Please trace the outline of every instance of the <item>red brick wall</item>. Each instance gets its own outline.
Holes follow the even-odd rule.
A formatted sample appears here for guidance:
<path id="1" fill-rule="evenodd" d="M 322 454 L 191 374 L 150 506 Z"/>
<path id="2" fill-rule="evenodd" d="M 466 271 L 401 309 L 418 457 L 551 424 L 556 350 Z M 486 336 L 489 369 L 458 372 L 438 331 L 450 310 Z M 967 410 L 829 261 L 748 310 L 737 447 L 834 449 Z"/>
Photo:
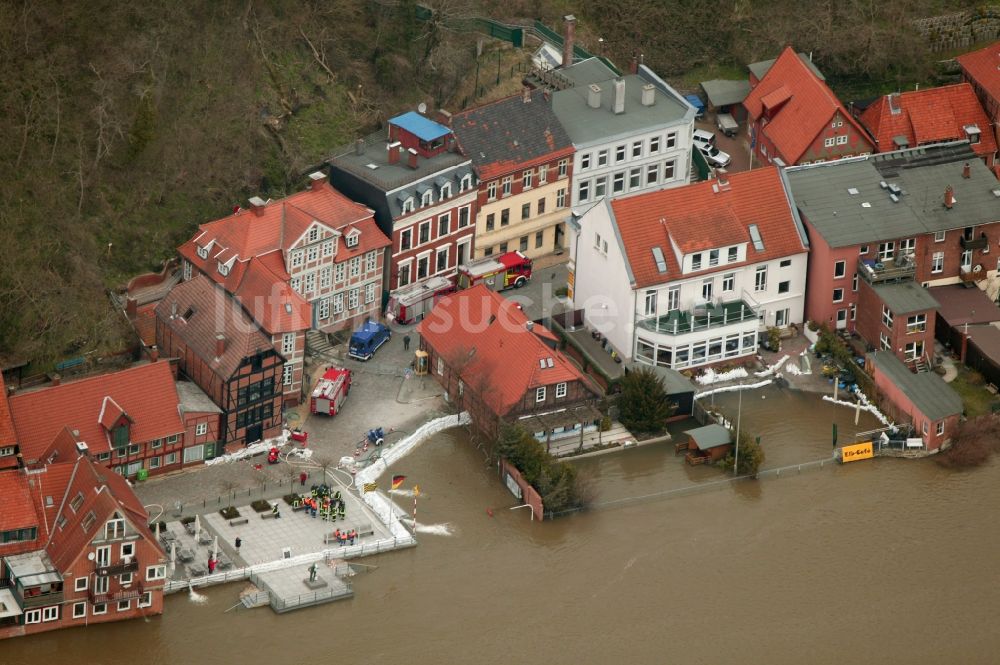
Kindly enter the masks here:
<path id="1" fill-rule="evenodd" d="M 464 242 L 467 246 L 466 262 L 474 255 L 475 243 L 476 201 L 473 201 L 459 205 L 433 207 L 425 211 L 419 209 L 405 217 L 394 221 L 392 243 L 392 252 L 388 290 L 397 289 L 400 264 L 405 261 L 410 261 L 410 284 L 425 279 L 417 277 L 417 256 L 430 251 L 427 277 L 437 274 L 437 249 L 448 247 L 448 265 L 441 274 L 447 276 L 453 276 L 457 269 L 458 245 Z M 419 244 L 419 229 L 423 222 L 430 222 L 429 242 Z M 446 213 L 450 214 L 448 234 L 439 236 L 439 217 Z M 469 207 L 468 220 L 466 226 L 459 228 L 460 209 Z M 402 249 L 402 236 L 404 230 L 409 230 L 411 241 L 409 250 Z M 464 197 L 467 192 L 459 196 Z"/>
<path id="2" fill-rule="evenodd" d="M 544 506 L 540 495 L 523 477 L 519 471 L 505 460 L 500 459 L 500 480 L 506 485 L 506 476 L 509 475 L 520 488 L 522 492 L 522 502 L 531 506 L 535 519 L 540 520 L 544 518 Z"/>
<path id="3" fill-rule="evenodd" d="M 878 389 L 884 395 L 880 407 L 885 414 L 893 420 L 900 423 L 911 423 L 917 431 L 922 434 L 925 422 L 927 426 L 927 434 L 922 436 L 928 450 L 936 450 L 947 440 L 953 437 L 959 422 L 959 414 L 952 415 L 944 419 L 944 430 L 942 435 L 938 435 L 936 429 L 937 421 L 929 421 L 923 413 L 919 411 L 910 399 L 887 377 L 876 366 L 873 370 L 873 378 Z"/>

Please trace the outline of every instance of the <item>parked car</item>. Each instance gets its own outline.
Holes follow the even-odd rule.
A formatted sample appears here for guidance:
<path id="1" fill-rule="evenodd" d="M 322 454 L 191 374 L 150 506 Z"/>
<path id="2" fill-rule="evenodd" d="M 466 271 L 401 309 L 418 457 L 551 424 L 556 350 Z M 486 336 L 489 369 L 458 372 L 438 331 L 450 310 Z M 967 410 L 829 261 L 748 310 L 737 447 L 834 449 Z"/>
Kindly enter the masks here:
<path id="1" fill-rule="evenodd" d="M 716 146 L 716 138 L 714 133 L 706 130 L 699 129 L 695 129 L 693 133 L 693 141 L 695 145 L 699 145 Z"/>
<path id="2" fill-rule="evenodd" d="M 698 149 L 706 159 L 710 166 L 717 168 L 726 167 L 731 163 L 731 159 L 730 155 L 712 145 L 707 145 L 699 143 L 695 143 Z"/>
<path id="3" fill-rule="evenodd" d="M 377 349 L 391 338 L 391 332 L 384 324 L 369 320 L 351 335 L 349 346 L 349 356 L 361 360 L 367 360 L 374 356 Z"/>
<path id="4" fill-rule="evenodd" d="M 728 137 L 734 137 L 738 132 L 739 126 L 731 114 L 725 113 L 719 113 L 717 116 L 717 128 L 721 131 Z"/>

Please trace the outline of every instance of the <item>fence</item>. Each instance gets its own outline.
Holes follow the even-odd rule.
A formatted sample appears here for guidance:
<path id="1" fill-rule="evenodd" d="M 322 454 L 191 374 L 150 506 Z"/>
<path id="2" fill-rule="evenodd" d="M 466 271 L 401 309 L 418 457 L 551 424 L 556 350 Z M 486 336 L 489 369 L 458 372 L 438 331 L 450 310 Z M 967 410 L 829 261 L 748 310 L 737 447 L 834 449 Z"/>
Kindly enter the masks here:
<path id="1" fill-rule="evenodd" d="M 745 475 L 725 478 L 661 491 L 648 494 L 596 502 L 585 508 L 573 509 L 556 513 L 547 513 L 546 518 L 552 518 L 586 510 L 597 510 L 619 508 L 646 502 L 691 495 L 697 493 L 727 488 L 739 482 L 758 479 L 787 477 L 800 474 L 804 471 L 816 470 L 837 465 L 837 461 L 833 457 L 759 471 L 755 476 Z"/>

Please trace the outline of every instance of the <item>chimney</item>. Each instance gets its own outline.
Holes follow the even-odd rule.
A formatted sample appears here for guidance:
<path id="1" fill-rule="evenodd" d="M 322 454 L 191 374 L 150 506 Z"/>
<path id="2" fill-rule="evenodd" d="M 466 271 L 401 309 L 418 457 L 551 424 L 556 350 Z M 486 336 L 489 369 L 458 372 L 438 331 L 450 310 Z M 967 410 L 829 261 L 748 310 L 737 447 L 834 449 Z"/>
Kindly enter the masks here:
<path id="1" fill-rule="evenodd" d="M 954 201 L 953 187 L 950 185 L 948 185 L 945 190 L 944 197 L 944 205 L 946 209 L 950 209 L 953 207 Z"/>
<path id="2" fill-rule="evenodd" d="M 226 342 L 225 337 L 221 332 L 216 335 L 216 357 L 220 358 L 224 355 L 226 346 Z"/>
<path id="3" fill-rule="evenodd" d="M 153 344 L 149 349 L 149 354 L 150 362 L 154 363 L 158 362 L 159 358 L 159 351 L 157 345 Z"/>
<path id="4" fill-rule="evenodd" d="M 588 106 L 592 108 L 600 108 L 601 104 L 601 88 L 595 84 L 590 84 L 588 94 Z"/>
<path id="5" fill-rule="evenodd" d="M 722 191 L 728 191 L 730 187 L 729 188 L 729 184 L 727 175 L 728 173 L 727 169 L 723 168 L 719 168 L 715 170 L 715 173 L 717 181 L 718 189 Z"/>
<path id="6" fill-rule="evenodd" d="M 249 199 L 249 204 L 253 212 L 257 216 L 262 216 L 264 213 L 264 209 L 267 203 L 259 197 L 254 196 Z"/>
<path id="7" fill-rule="evenodd" d="M 616 114 L 624 113 L 625 109 L 625 82 L 623 78 L 619 77 L 614 82 L 613 112 Z"/>
<path id="8" fill-rule="evenodd" d="M 408 151 L 408 166 L 412 169 L 416 169 L 418 165 L 418 154 L 416 150 L 411 147 Z"/>
<path id="9" fill-rule="evenodd" d="M 631 56 L 629 71 L 633 75 L 638 75 L 638 69 L 639 65 L 638 56 L 633 54 L 632 58 Z"/>
<path id="10" fill-rule="evenodd" d="M 452 118 L 452 114 L 444 109 L 439 109 L 437 112 L 437 122 L 447 127 L 450 127 Z"/>
<path id="11" fill-rule="evenodd" d="M 321 171 L 317 171 L 312 173 L 308 176 L 310 180 L 310 188 L 314 191 L 321 189 L 327 179 L 327 175 Z"/>
<path id="12" fill-rule="evenodd" d="M 641 102 L 643 106 L 653 106 L 655 102 L 655 86 L 652 84 L 647 84 L 643 86 L 642 93 Z"/>
<path id="13" fill-rule="evenodd" d="M 971 168 L 970 163 L 966 162 L 963 167 L 962 175 L 963 179 L 971 179 Z"/>
<path id="14" fill-rule="evenodd" d="M 532 321 L 527 321 L 525 325 L 526 326 L 526 330 L 530 332 L 532 331 L 534 326 L 534 322 Z"/>
<path id="15" fill-rule="evenodd" d="M 134 318 L 137 313 L 137 300 L 131 297 L 127 297 L 125 310 L 126 314 L 129 318 Z"/>
<path id="16" fill-rule="evenodd" d="M 171 304 L 171 310 L 170 319 L 175 319 L 177 316 L 177 303 L 175 302 Z"/>
<path id="17" fill-rule="evenodd" d="M 388 154 L 388 164 L 397 164 L 399 160 L 401 146 L 401 142 L 396 141 L 389 144 L 387 148 Z"/>
<path id="18" fill-rule="evenodd" d="M 564 38 L 562 60 L 562 67 L 565 68 L 573 65 L 573 59 L 575 36 L 575 28 L 576 20 L 573 14 L 564 16 Z"/>
<path id="19" fill-rule="evenodd" d="M 355 140 L 355 155 L 364 155 L 365 151 L 365 143 L 363 139 L 359 138 Z"/>
<path id="20" fill-rule="evenodd" d="M 61 376 L 57 373 L 53 373 L 50 378 L 52 386 L 59 386 L 61 383 Z"/>
<path id="21" fill-rule="evenodd" d="M 523 86 L 522 91 L 522 103 L 531 103 L 531 88 L 528 86 Z"/>

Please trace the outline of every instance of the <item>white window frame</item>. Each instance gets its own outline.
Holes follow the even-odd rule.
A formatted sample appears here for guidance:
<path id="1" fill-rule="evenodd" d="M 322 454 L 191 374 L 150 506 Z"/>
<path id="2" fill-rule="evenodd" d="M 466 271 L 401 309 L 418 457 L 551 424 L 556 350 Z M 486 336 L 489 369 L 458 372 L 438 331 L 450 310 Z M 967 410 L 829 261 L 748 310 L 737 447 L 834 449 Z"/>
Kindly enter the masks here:
<path id="1" fill-rule="evenodd" d="M 497 196 L 497 181 L 493 180 L 495 181 L 490 181 L 487 185 L 487 200 L 491 201 L 496 200 Z"/>
<path id="2" fill-rule="evenodd" d="M 295 250 L 291 252 L 291 259 L 290 263 L 293 268 L 302 266 L 304 262 L 304 253 L 300 250 Z"/>
<path id="3" fill-rule="evenodd" d="M 943 272 L 945 253 L 944 251 L 932 253 L 931 270 L 931 274 L 939 274 Z"/>
<path id="4" fill-rule="evenodd" d="M 840 279 L 846 276 L 846 260 L 839 260 L 835 262 L 834 269 L 834 279 Z"/>
<path id="5" fill-rule="evenodd" d="M 120 574 L 120 583 L 123 588 L 126 588 L 132 585 L 133 579 L 133 573 L 129 572 L 124 572 Z"/>
<path id="6" fill-rule="evenodd" d="M 287 355 L 293 353 L 295 349 L 296 334 L 293 332 L 288 332 L 282 334 L 282 353 Z"/>
<path id="7" fill-rule="evenodd" d="M 124 599 L 122 600 L 118 600 L 116 604 L 116 612 L 126 612 L 131 610 L 131 599 Z"/>
<path id="8" fill-rule="evenodd" d="M 131 558 L 135 556 L 135 543 L 131 542 L 121 544 L 120 549 L 120 558 L 124 559 L 127 557 Z"/>
<path id="9" fill-rule="evenodd" d="M 560 399 L 566 397 L 568 390 L 568 386 L 567 382 L 562 382 L 557 384 L 556 383 L 555 394 L 556 399 Z"/>
<path id="10" fill-rule="evenodd" d="M 944 242 L 946 238 L 946 231 L 936 231 L 934 235 L 934 242 Z"/>
<path id="11" fill-rule="evenodd" d="M 512 189 L 513 176 L 509 175 L 503 177 L 501 183 L 501 198 L 503 198 L 511 195 Z"/>
<path id="12" fill-rule="evenodd" d="M 358 288 L 351 288 L 348 293 L 348 309 L 356 309 L 359 305 L 360 297 Z"/>
<path id="13" fill-rule="evenodd" d="M 335 315 L 343 313 L 344 309 L 344 293 L 338 293 L 333 295 L 333 312 Z"/>
<path id="14" fill-rule="evenodd" d="M 644 303 L 644 312 L 646 316 L 655 316 L 657 308 L 657 290 L 648 290 L 645 292 Z"/>
<path id="15" fill-rule="evenodd" d="M 56 605 L 42 608 L 42 622 L 50 622 L 55 621 L 59 619 L 59 612 L 60 606 Z"/>
<path id="16" fill-rule="evenodd" d="M 893 314 L 892 310 L 887 307 L 889 306 L 883 305 L 881 323 L 887 328 L 891 330 L 893 325 Z"/>
<path id="17" fill-rule="evenodd" d="M 89 586 L 89 577 L 85 576 L 75 578 L 74 583 L 74 591 L 77 592 L 86 591 Z"/>
<path id="18" fill-rule="evenodd" d="M 841 287 L 833 289 L 833 298 L 832 302 L 837 303 L 843 302 L 844 298 L 844 289 Z"/>
<path id="19" fill-rule="evenodd" d="M 37 609 L 29 610 L 24 612 L 25 622 L 26 625 L 31 624 L 36 624 L 41 623 L 42 619 L 42 612 L 41 608 Z"/>
<path id="20" fill-rule="evenodd" d="M 148 581 L 152 581 L 161 580 L 166 578 L 166 565 L 156 565 L 154 566 L 147 566 L 145 574 L 145 579 Z"/>
<path id="21" fill-rule="evenodd" d="M 522 189 L 527 190 L 532 188 L 533 178 L 533 170 L 529 169 L 522 172 Z"/>
<path id="22" fill-rule="evenodd" d="M 378 260 L 378 254 L 376 250 L 372 250 L 365 254 L 365 266 L 366 272 L 371 272 L 377 270 Z"/>
<path id="23" fill-rule="evenodd" d="M 755 270 L 755 292 L 762 292 L 767 290 L 767 265 L 758 265 Z"/>
<path id="24" fill-rule="evenodd" d="M 317 319 L 321 321 L 329 319 L 330 315 L 330 298 L 324 298 L 318 301 L 318 306 Z"/>
<path id="25" fill-rule="evenodd" d="M 442 356 L 438 356 L 436 364 L 437 375 L 443 376 L 444 372 L 444 364 Z"/>
<path id="26" fill-rule="evenodd" d="M 546 399 L 546 387 L 543 386 L 536 388 L 536 403 L 543 403 Z"/>
<path id="27" fill-rule="evenodd" d="M 735 273 L 728 273 L 723 276 L 722 285 L 722 292 L 731 292 L 735 290 Z"/>
<path id="28" fill-rule="evenodd" d="M 375 286 L 376 286 L 374 282 L 370 282 L 365 285 L 365 304 L 369 304 L 375 301 Z"/>
<path id="29" fill-rule="evenodd" d="M 350 259 L 349 266 L 349 274 L 352 278 L 356 277 L 360 275 L 361 267 L 361 257 L 355 256 Z"/>
<path id="30" fill-rule="evenodd" d="M 94 615 L 102 615 L 107 614 L 107 603 L 95 603 L 91 613 Z"/>
<path id="31" fill-rule="evenodd" d="M 87 613 L 87 602 L 77 602 L 73 604 L 72 618 L 76 619 L 85 618 Z"/>
<path id="32" fill-rule="evenodd" d="M 652 155 L 657 154 L 660 150 L 660 136 L 654 136 L 649 139 L 649 154 Z"/>
<path id="33" fill-rule="evenodd" d="M 150 607 L 152 604 L 152 591 L 144 591 L 137 599 L 137 607 L 140 608 Z"/>
<path id="34" fill-rule="evenodd" d="M 335 264 L 334 269 L 334 283 L 343 283 L 346 279 L 346 262 L 340 262 Z"/>
<path id="35" fill-rule="evenodd" d="M 290 364 L 286 364 L 283 368 L 282 373 L 282 385 L 289 386 L 287 385 L 292 385 L 293 381 L 294 371 L 294 366 Z"/>
<path id="36" fill-rule="evenodd" d="M 836 146 L 835 145 L 835 137 L 828 137 L 824 139 L 824 146 L 828 148 Z"/>
<path id="37" fill-rule="evenodd" d="M 945 427 L 945 423 L 943 420 L 937 422 L 935 426 L 935 431 L 938 436 L 943 436 Z"/>

